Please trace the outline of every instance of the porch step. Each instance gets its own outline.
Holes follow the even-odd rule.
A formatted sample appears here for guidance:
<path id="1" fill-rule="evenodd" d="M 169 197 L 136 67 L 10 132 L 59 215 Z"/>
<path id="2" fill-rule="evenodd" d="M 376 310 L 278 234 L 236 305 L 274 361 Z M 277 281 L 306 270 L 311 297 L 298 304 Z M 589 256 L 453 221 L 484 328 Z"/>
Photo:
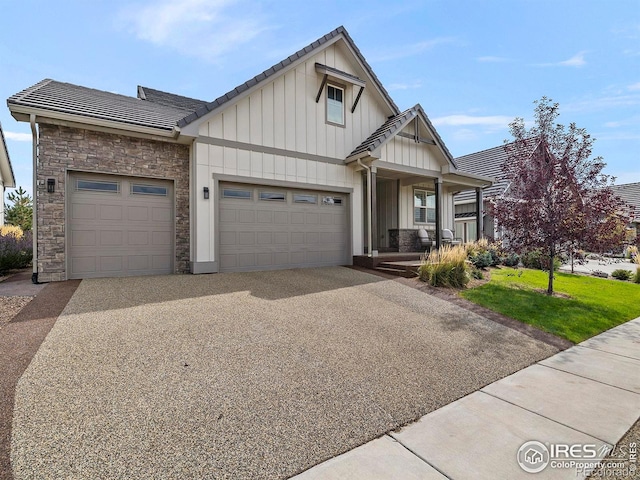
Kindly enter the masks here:
<path id="1" fill-rule="evenodd" d="M 387 273 L 392 275 L 401 276 L 407 278 L 416 278 L 417 272 L 419 265 L 413 264 L 401 265 L 387 262 L 383 262 L 374 268 L 375 270 Z"/>

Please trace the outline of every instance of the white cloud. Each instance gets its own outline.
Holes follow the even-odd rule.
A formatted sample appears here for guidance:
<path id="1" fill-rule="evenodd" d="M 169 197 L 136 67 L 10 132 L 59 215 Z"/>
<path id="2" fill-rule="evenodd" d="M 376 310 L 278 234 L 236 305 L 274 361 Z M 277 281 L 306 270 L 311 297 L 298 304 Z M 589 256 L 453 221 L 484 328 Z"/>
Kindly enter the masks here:
<path id="1" fill-rule="evenodd" d="M 509 124 L 514 120 L 514 117 L 502 116 L 482 116 L 460 115 L 451 115 L 447 116 L 432 119 L 432 123 L 436 126 L 471 126 L 471 125 L 495 128 L 502 128 L 507 129 Z"/>
<path id="2" fill-rule="evenodd" d="M 7 140 L 9 140 L 21 142 L 31 142 L 32 138 L 32 135 L 28 133 L 20 133 L 7 131 L 3 131 L 4 135 Z"/>
<path id="3" fill-rule="evenodd" d="M 238 16 L 237 11 L 231 12 L 229 8 L 237 4 L 239 0 L 182 0 L 178 2 L 165 0 L 159 3 L 152 2 L 145 5 L 135 5 L 127 7 L 120 11 L 118 18 L 122 25 L 138 38 L 158 46 L 172 49 L 184 54 L 199 57 L 214 62 L 224 55 L 249 42 L 269 28 L 266 21 L 253 5 L 242 9 L 242 14 Z"/>
<path id="4" fill-rule="evenodd" d="M 509 59 L 504 57 L 492 56 L 484 56 L 476 58 L 477 61 L 483 63 L 499 63 L 512 61 Z"/>
<path id="5" fill-rule="evenodd" d="M 627 86 L 627 89 L 631 91 L 640 91 L 640 82 L 630 85 Z"/>
<path id="6" fill-rule="evenodd" d="M 589 111 L 595 111 L 608 110 L 623 107 L 632 107 L 640 104 L 640 94 L 635 94 L 621 95 L 606 95 L 599 97 L 593 97 L 563 105 L 561 110 L 564 112 Z"/>
<path id="7" fill-rule="evenodd" d="M 455 43 L 459 41 L 454 37 L 439 37 L 432 39 L 408 45 L 402 46 L 389 50 L 380 52 L 376 55 L 374 54 L 371 59 L 372 62 L 380 62 L 394 60 L 418 55 L 439 45 Z"/>
<path id="8" fill-rule="evenodd" d="M 422 82 L 418 80 L 418 81 L 411 82 L 407 83 L 393 83 L 388 86 L 387 90 L 389 91 L 406 90 L 413 89 L 417 89 L 422 87 Z"/>
<path id="9" fill-rule="evenodd" d="M 560 66 L 577 67 L 581 67 L 587 64 L 585 58 L 586 51 L 581 51 L 572 57 L 566 60 L 557 62 L 536 64 L 533 66 L 547 67 Z"/>

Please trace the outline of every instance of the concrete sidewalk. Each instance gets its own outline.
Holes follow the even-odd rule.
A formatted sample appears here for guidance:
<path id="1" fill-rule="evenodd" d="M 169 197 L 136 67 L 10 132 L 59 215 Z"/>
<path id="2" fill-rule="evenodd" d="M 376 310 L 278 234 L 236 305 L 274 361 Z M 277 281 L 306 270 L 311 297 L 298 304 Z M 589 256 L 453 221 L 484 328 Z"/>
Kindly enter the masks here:
<path id="1" fill-rule="evenodd" d="M 314 467 L 292 478 L 296 480 L 337 479 L 450 479 L 505 478 L 566 479 L 585 478 L 592 469 L 587 465 L 586 471 L 577 471 L 575 467 L 557 468 L 544 450 L 551 445 L 594 445 L 593 458 L 575 460 L 579 462 L 593 463 L 605 458 L 608 448 L 617 443 L 640 416 L 640 317 L 537 363 L 424 416 L 418 421 Z M 519 464 L 518 458 L 531 470 L 542 469 L 539 473 L 526 473 Z M 526 442 L 540 442 L 521 448 Z M 527 465 L 525 456 L 531 461 Z"/>

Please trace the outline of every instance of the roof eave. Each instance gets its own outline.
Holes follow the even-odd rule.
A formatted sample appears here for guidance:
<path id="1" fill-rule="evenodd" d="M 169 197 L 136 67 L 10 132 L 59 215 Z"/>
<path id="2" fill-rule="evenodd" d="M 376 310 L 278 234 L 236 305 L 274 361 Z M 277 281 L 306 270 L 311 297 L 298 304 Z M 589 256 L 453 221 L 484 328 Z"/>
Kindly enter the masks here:
<path id="1" fill-rule="evenodd" d="M 42 108 L 38 108 L 7 102 L 11 115 L 20 122 L 28 122 L 30 115 L 35 115 L 37 123 L 46 123 L 45 120 L 54 120 L 71 123 L 88 127 L 96 127 L 119 131 L 124 134 L 128 133 L 136 133 L 143 134 L 155 137 L 177 140 L 181 133 L 180 128 L 176 125 L 170 130 L 166 128 L 152 127 L 105 119 L 55 111 Z"/>
<path id="2" fill-rule="evenodd" d="M 36 123 L 49 123 L 72 126 L 72 127 L 103 131 L 116 134 L 142 136 L 146 138 L 150 138 L 179 143 L 191 143 L 193 137 L 182 135 L 179 126 L 174 126 L 171 130 L 164 128 L 152 127 L 85 116 L 72 114 L 50 110 L 31 107 L 8 102 L 9 109 L 13 117 L 18 121 L 28 122 L 31 115 L 36 115 Z"/>

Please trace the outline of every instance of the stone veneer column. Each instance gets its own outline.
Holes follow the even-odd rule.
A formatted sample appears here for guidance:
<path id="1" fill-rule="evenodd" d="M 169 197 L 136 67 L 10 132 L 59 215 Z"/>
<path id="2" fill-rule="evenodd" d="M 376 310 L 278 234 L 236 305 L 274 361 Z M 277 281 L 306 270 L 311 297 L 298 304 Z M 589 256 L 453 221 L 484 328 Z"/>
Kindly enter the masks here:
<path id="1" fill-rule="evenodd" d="M 174 181 L 175 201 L 175 273 L 185 273 L 189 272 L 189 147 L 184 145 L 46 124 L 39 124 L 39 149 L 37 175 L 38 185 L 38 262 L 38 280 L 44 282 L 66 280 L 65 235 L 66 222 L 65 206 L 67 170 L 109 174 L 141 176 Z M 46 183 L 50 177 L 56 180 L 55 193 L 48 193 Z"/>

